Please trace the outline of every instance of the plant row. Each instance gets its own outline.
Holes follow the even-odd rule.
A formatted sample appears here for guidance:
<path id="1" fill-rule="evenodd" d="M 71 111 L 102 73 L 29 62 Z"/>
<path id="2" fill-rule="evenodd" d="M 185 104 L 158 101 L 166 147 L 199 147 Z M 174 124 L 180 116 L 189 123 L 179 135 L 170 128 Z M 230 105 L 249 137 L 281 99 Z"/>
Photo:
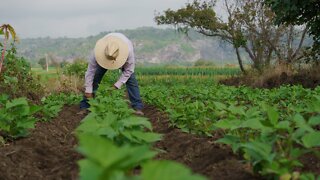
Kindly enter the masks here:
<path id="1" fill-rule="evenodd" d="M 192 81 L 187 84 L 180 84 L 177 81 L 175 86 L 168 88 L 167 84 L 161 84 L 146 86 L 142 87 L 142 92 L 144 99 L 148 103 L 156 105 L 168 113 L 172 124 L 187 132 L 200 133 L 210 136 L 218 130 L 223 133 L 223 137 L 216 142 L 230 145 L 234 152 L 242 154 L 246 161 L 252 165 L 253 171 L 267 177 L 279 177 L 286 179 L 293 179 L 298 178 L 302 179 L 315 178 L 312 174 L 304 173 L 299 170 L 303 165 L 299 160 L 305 154 L 312 154 L 319 157 L 320 137 L 319 127 L 320 123 L 320 87 L 313 90 L 305 89 L 300 86 L 283 86 L 277 89 L 253 89 L 245 87 L 233 87 L 211 84 L 203 84 L 196 81 Z"/>
<path id="2" fill-rule="evenodd" d="M 240 73 L 239 69 L 235 68 L 227 68 L 207 67 L 179 67 L 175 68 L 165 67 L 145 67 L 143 68 L 137 68 L 136 71 L 137 75 L 198 75 L 206 75 L 210 76 L 221 75 L 236 75 Z"/>
<path id="3" fill-rule="evenodd" d="M 23 97 L 11 99 L 8 95 L 2 94 L 0 97 L 0 140 L 3 144 L 7 139 L 12 140 L 20 137 L 24 137 L 28 135 L 30 129 L 33 129 L 37 121 L 46 121 L 50 120 L 58 115 L 62 108 L 65 104 L 69 105 L 78 103 L 80 99 L 79 95 L 71 94 L 68 95 L 64 94 L 52 94 L 46 97 L 42 98 L 42 101 L 40 105 L 34 105 L 27 100 L 27 98 Z"/>
<path id="4" fill-rule="evenodd" d="M 194 174 L 188 169 L 182 165 L 173 162 L 162 160 L 153 160 L 158 151 L 152 149 L 152 143 L 160 140 L 162 135 L 152 132 L 152 125 L 146 118 L 133 115 L 133 110 L 128 107 L 128 102 L 123 99 L 123 91 L 119 90 L 113 90 L 103 83 L 100 87 L 96 97 L 90 100 L 90 113 L 82 121 L 76 130 L 79 141 L 78 151 L 85 157 L 77 163 L 80 165 L 80 179 L 108 179 L 112 180 L 117 179 L 151 179 L 155 180 L 160 179 L 174 180 L 197 179 L 205 179 L 204 177 Z"/>

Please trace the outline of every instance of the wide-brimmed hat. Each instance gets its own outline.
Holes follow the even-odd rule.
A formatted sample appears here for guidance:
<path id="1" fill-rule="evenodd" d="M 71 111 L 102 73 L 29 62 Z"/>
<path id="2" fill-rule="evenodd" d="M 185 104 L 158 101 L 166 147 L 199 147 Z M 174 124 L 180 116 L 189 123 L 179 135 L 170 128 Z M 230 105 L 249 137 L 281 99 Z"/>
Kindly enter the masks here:
<path id="1" fill-rule="evenodd" d="M 95 57 L 98 64 L 103 68 L 112 70 L 113 69 L 118 69 L 123 66 L 126 61 L 128 58 L 129 52 L 129 48 L 127 43 L 119 37 L 111 35 L 107 35 L 97 41 L 94 49 Z"/>

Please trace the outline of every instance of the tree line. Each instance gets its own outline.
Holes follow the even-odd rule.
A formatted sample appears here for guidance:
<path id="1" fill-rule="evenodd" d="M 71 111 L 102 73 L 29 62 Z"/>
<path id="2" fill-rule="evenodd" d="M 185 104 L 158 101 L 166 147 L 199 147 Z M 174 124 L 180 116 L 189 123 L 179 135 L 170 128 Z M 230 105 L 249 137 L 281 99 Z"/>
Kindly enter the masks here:
<path id="1" fill-rule="evenodd" d="M 244 50 L 250 59 L 253 68 L 260 71 L 274 63 L 290 64 L 300 62 L 314 62 L 319 63 L 320 37 L 320 19 L 318 11 L 320 7 L 320 1 L 308 0 L 304 1 L 284 0 L 223 0 L 224 7 L 226 10 L 227 17 L 223 18 L 215 11 L 216 1 L 208 0 L 203 1 L 195 0 L 176 10 L 167 9 L 163 13 L 159 13 L 154 17 L 158 25 L 172 25 L 180 31 L 188 34 L 189 30 L 192 29 L 206 36 L 213 37 L 219 37 L 224 41 L 231 44 L 235 50 L 240 68 L 244 72 L 246 72 L 243 63 L 243 59 L 240 50 Z M 308 47 L 305 43 L 305 39 L 308 35 L 312 36 L 314 41 L 312 48 Z"/>

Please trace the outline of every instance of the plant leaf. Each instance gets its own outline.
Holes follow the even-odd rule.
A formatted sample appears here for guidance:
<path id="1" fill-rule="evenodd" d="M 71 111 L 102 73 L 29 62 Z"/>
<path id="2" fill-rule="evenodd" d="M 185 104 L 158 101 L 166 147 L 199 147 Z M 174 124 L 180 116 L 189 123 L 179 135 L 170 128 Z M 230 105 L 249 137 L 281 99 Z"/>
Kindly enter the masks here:
<path id="1" fill-rule="evenodd" d="M 272 125 L 275 126 L 277 123 L 279 119 L 279 114 L 274 107 L 268 107 L 267 110 L 268 117 Z"/>
<path id="2" fill-rule="evenodd" d="M 192 174 L 191 170 L 184 166 L 175 162 L 172 162 L 163 160 L 161 161 L 156 161 L 145 163 L 142 167 L 142 179 L 151 180 L 205 180 L 206 178 L 202 176 L 196 174 Z"/>
<path id="3" fill-rule="evenodd" d="M 315 126 L 320 124 L 320 116 L 319 115 L 317 116 L 313 116 L 309 119 L 308 124 L 311 126 Z"/>
<path id="4" fill-rule="evenodd" d="M 131 116 L 132 117 L 122 120 L 124 126 L 126 127 L 139 126 L 143 126 L 149 129 L 150 130 L 152 130 L 152 126 L 150 122 L 149 122 L 147 118 L 143 117 Z"/>
<path id="5" fill-rule="evenodd" d="M 302 139 L 303 145 L 307 147 L 308 148 L 316 147 L 320 146 L 320 132 L 313 132 L 309 133 L 303 136 Z"/>

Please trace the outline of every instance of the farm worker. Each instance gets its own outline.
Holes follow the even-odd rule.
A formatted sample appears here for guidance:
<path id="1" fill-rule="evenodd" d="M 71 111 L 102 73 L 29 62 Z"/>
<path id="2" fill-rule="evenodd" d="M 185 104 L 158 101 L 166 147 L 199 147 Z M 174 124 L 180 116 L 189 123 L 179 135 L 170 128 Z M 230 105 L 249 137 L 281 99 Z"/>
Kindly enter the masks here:
<path id="1" fill-rule="evenodd" d="M 88 103 L 88 99 L 93 98 L 95 92 L 98 88 L 99 84 L 107 70 L 112 70 L 121 69 L 122 73 L 117 82 L 114 83 L 113 87 L 116 89 L 120 89 L 125 83 L 131 105 L 137 115 L 143 115 L 142 110 L 143 106 L 140 95 L 139 86 L 134 73 L 135 63 L 134 50 L 132 42 L 124 35 L 121 33 L 110 33 L 105 36 L 97 41 L 95 46 L 93 55 L 90 58 L 87 70 L 85 76 L 85 92 L 83 100 L 80 103 L 80 109 L 85 110 L 91 106 Z"/>

